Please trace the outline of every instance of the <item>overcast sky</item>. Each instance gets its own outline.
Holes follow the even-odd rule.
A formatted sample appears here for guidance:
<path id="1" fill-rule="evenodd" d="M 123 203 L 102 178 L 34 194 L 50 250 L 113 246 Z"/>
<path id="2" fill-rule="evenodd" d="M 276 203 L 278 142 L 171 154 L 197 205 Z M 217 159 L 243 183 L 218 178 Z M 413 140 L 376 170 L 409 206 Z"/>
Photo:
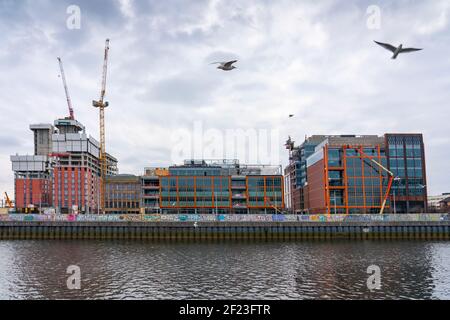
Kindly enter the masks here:
<path id="1" fill-rule="evenodd" d="M 140 174 L 145 166 L 166 166 L 174 163 L 174 145 L 180 145 L 175 136 L 181 132 L 192 133 L 195 126 L 221 133 L 231 130 L 266 130 L 278 138 L 275 153 L 284 167 L 289 157 L 283 145 L 289 134 L 298 142 L 313 134 L 383 134 L 387 132 L 416 132 L 424 134 L 429 194 L 449 192 L 450 134 L 449 122 L 450 84 L 450 0 L 412 1 L 333 1 L 156 1 L 40 1 L 0 0 L 0 148 L 0 188 L 13 194 L 13 177 L 9 156 L 13 154 L 33 154 L 33 139 L 29 123 L 49 123 L 68 114 L 56 57 L 62 57 L 77 120 L 85 125 L 88 133 L 98 138 L 98 111 L 90 105 L 99 96 L 104 40 L 111 38 L 109 68 L 106 98 L 111 103 L 106 112 L 106 150 L 118 158 L 120 172 Z M 389 52 L 374 44 L 373 40 L 426 49 L 419 52 L 400 55 L 397 60 L 391 60 Z M 81 9 L 80 29 L 69 29 L 67 7 L 73 4 Z M 237 58 L 237 69 L 227 73 L 217 69 L 210 62 Z M 366 12 L 370 4 L 380 8 L 380 29 L 373 23 L 374 11 Z"/>

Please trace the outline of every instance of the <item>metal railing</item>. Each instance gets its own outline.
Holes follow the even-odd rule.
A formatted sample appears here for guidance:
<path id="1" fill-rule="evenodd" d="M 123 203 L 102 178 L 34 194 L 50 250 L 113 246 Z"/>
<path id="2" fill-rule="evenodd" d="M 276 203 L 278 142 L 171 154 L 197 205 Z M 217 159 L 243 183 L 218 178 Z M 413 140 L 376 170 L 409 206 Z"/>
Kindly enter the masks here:
<path id="1" fill-rule="evenodd" d="M 84 221 L 99 222 L 122 222 L 126 221 L 147 222 L 161 221 L 162 222 L 183 222 L 196 221 L 200 222 L 227 221 L 231 222 L 235 221 L 250 222 L 293 222 L 297 221 L 302 222 L 391 222 L 414 221 L 450 221 L 450 214 L 361 214 L 350 215 L 338 214 L 327 215 L 327 214 L 306 215 L 284 214 L 80 214 L 76 215 L 72 214 L 1 214 L 0 221 L 53 221 L 76 222 Z"/>

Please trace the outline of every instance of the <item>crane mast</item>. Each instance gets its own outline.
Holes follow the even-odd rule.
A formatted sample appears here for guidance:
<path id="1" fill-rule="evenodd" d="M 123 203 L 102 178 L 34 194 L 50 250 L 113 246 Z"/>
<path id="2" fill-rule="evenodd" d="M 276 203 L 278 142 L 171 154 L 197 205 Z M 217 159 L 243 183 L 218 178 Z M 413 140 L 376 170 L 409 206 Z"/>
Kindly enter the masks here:
<path id="1" fill-rule="evenodd" d="M 8 208 L 13 208 L 14 206 L 7 193 L 8 192 L 4 192 L 6 199 L 6 204 Z"/>
<path id="2" fill-rule="evenodd" d="M 68 89 L 65 77 L 65 75 L 61 58 L 59 57 L 57 57 L 59 64 L 61 75 L 62 80 L 65 92 L 67 102 L 69 110 L 69 118 L 72 120 L 74 120 L 74 113 Z"/>
<path id="3" fill-rule="evenodd" d="M 106 89 L 107 63 L 108 59 L 109 43 L 109 39 L 106 39 L 105 45 L 103 67 L 101 88 L 100 97 L 98 101 L 93 100 L 93 106 L 99 108 L 100 135 L 100 151 L 99 155 L 100 173 L 100 203 L 98 204 L 104 213 L 105 203 L 105 180 L 107 168 L 107 163 L 105 149 L 105 136 L 104 109 L 108 106 L 108 102 L 105 102 L 104 100 Z"/>

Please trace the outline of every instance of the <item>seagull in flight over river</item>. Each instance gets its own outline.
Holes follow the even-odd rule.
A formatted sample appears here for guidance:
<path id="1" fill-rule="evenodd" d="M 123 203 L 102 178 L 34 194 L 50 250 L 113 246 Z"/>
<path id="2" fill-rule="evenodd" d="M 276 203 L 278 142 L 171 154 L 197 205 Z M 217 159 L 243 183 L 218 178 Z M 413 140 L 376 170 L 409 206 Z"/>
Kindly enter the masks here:
<path id="1" fill-rule="evenodd" d="M 396 59 L 397 57 L 400 53 L 404 53 L 418 51 L 422 50 L 423 49 L 411 48 L 403 48 L 403 45 L 401 44 L 397 47 L 394 46 L 390 44 L 374 41 L 374 42 L 393 53 L 392 59 Z"/>
<path id="2" fill-rule="evenodd" d="M 226 71 L 230 71 L 236 67 L 232 65 L 234 63 L 238 61 L 236 60 L 231 60 L 233 61 L 223 62 L 214 62 L 210 64 L 221 64 L 216 68 Z"/>

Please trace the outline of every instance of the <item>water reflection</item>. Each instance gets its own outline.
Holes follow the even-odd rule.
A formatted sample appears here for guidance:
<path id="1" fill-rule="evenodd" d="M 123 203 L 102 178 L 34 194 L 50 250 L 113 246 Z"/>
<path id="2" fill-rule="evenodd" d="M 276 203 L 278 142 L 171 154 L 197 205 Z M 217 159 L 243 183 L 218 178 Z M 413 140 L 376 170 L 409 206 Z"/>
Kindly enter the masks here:
<path id="1" fill-rule="evenodd" d="M 446 242 L 396 241 L 351 241 L 265 242 L 185 243 L 163 243 L 114 241 L 0 241 L 0 298 L 5 299 L 204 299 L 403 299 L 423 299 L 450 298 L 450 244 Z M 82 290 L 68 290 L 66 268 L 70 265 L 77 265 L 81 267 Z M 381 290 L 370 291 L 367 287 L 367 267 L 373 264 L 381 268 Z"/>

